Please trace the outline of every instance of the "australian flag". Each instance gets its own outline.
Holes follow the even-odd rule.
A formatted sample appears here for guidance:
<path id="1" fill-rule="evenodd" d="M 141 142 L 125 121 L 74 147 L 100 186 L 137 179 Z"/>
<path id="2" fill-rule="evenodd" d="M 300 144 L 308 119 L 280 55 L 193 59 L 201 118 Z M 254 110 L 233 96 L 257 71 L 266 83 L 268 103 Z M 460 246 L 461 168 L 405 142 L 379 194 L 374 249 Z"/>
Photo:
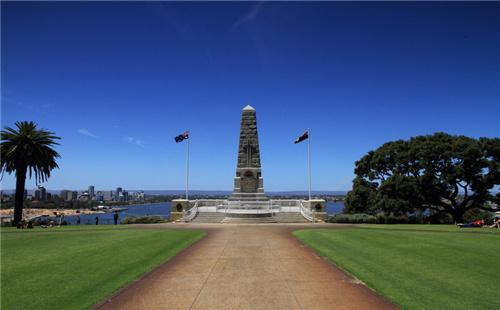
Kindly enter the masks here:
<path id="1" fill-rule="evenodd" d="M 309 132 L 307 131 L 305 131 L 301 136 L 296 139 L 294 143 L 296 144 L 308 139 L 309 137 Z"/>
<path id="2" fill-rule="evenodd" d="M 178 135 L 174 138 L 176 143 L 182 142 L 184 140 L 189 138 L 189 133 L 190 135 L 189 131 L 185 131 L 184 133 Z"/>

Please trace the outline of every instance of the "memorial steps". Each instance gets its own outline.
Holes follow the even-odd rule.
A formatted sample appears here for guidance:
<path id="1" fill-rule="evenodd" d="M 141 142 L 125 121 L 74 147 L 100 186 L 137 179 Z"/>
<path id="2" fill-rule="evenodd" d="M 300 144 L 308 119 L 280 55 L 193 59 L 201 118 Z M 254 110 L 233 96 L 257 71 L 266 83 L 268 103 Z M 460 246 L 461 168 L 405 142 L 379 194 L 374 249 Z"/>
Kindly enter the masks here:
<path id="1" fill-rule="evenodd" d="M 221 223 L 234 224 L 253 224 L 264 223 L 262 224 L 271 223 L 277 223 L 276 219 L 275 218 L 271 216 L 261 217 L 234 217 L 230 216 L 232 217 L 225 217 L 222 221 Z"/>
<path id="2" fill-rule="evenodd" d="M 236 217 L 232 216 L 224 218 L 221 223 L 311 223 L 299 213 L 295 212 L 280 212 L 276 213 L 272 216 L 245 217 Z"/>
<path id="3" fill-rule="evenodd" d="M 196 223 L 235 223 L 242 224 L 247 223 L 251 224 L 258 223 L 310 223 L 306 218 L 304 218 L 300 212 L 278 212 L 271 214 L 230 214 L 222 212 L 198 212 L 194 218 L 189 222 Z"/>
<path id="4" fill-rule="evenodd" d="M 300 212 L 280 212 L 275 215 L 275 218 L 278 223 L 310 223 L 309 221 L 302 216 Z"/>
<path id="5" fill-rule="evenodd" d="M 181 200 L 173 200 L 175 207 L 179 211 L 175 213 L 174 221 L 201 223 L 295 223 L 322 222 L 326 217 L 324 210 L 324 200 L 313 200 L 309 201 L 288 199 L 284 199 L 261 201 L 237 201 L 217 199 L 201 199 L 193 201 Z"/>
<path id="6" fill-rule="evenodd" d="M 196 223 L 221 223 L 225 216 L 223 213 L 215 212 L 199 212 L 196 216 L 191 222 Z"/>

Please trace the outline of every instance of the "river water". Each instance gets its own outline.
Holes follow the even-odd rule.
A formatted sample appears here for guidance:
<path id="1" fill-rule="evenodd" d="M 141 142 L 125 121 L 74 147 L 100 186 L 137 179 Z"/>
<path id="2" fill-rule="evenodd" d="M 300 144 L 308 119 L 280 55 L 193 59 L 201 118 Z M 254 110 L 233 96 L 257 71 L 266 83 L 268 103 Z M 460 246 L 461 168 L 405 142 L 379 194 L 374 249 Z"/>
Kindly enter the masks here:
<path id="1" fill-rule="evenodd" d="M 159 216 L 165 219 L 170 219 L 170 202 L 165 202 L 163 203 L 145 204 L 124 206 L 127 210 L 118 213 L 119 215 L 119 222 L 124 219 L 131 216 Z M 80 215 L 80 224 L 91 224 L 95 225 L 97 216 L 99 224 L 114 224 L 114 213 L 99 213 L 101 214 Z M 340 213 L 344 205 L 343 202 L 327 202 L 327 214 L 330 215 Z M 77 224 L 77 220 L 78 216 L 66 216 L 64 219 L 67 223 L 73 225 Z"/>

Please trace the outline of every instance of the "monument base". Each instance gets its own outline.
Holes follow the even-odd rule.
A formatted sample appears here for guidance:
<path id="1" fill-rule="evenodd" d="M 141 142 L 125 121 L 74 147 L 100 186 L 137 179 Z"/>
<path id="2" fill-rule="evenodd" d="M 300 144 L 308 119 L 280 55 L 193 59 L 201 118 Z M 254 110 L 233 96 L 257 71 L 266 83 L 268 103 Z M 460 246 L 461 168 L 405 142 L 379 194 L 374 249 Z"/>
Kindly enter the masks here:
<path id="1" fill-rule="evenodd" d="M 238 200 L 245 201 L 268 201 L 269 199 L 264 192 L 263 183 L 263 179 L 261 175 L 261 169 L 259 168 L 245 167 L 247 168 L 237 168 L 236 178 L 234 178 L 234 191 L 228 199 L 232 201 Z"/>
<path id="2" fill-rule="evenodd" d="M 268 197 L 263 193 L 233 193 L 232 195 L 228 197 L 228 200 L 233 201 L 269 201 L 269 197 Z"/>
<path id="3" fill-rule="evenodd" d="M 326 201 L 321 199 L 306 200 L 290 199 L 271 199 L 262 193 L 252 193 L 249 197 L 249 193 L 235 193 L 226 200 L 220 199 L 199 199 L 190 201 L 184 200 L 172 200 L 171 218 L 174 221 L 179 219 L 186 222 L 211 223 L 238 223 L 234 221 L 239 219 L 247 223 L 294 223 L 323 222 L 327 220 L 326 205 Z M 183 210 L 183 206 L 192 208 L 188 210 Z"/>
<path id="4" fill-rule="evenodd" d="M 315 220 L 318 222 L 327 222 L 327 220 L 328 216 L 327 216 L 326 212 L 316 212 L 315 215 Z"/>
<path id="5" fill-rule="evenodd" d="M 184 199 L 173 199 L 171 202 L 170 206 L 171 210 L 170 215 L 170 221 L 174 222 L 182 219 L 184 215 L 184 212 L 190 209 L 193 205 L 193 203 L 188 200 Z"/>
<path id="6" fill-rule="evenodd" d="M 179 221 L 182 220 L 184 214 L 182 213 L 184 212 L 171 212 L 170 217 L 170 221 L 173 222 Z"/>
<path id="7" fill-rule="evenodd" d="M 192 207 L 193 203 L 188 200 L 184 199 L 173 199 L 171 202 L 171 212 L 179 212 L 181 213 L 188 210 Z"/>

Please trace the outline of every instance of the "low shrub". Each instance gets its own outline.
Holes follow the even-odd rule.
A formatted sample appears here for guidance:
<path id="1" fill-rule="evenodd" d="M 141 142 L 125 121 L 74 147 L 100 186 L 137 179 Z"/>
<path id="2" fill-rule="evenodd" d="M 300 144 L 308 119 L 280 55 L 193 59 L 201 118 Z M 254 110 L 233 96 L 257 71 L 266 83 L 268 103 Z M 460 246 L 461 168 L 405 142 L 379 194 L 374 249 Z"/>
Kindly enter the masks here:
<path id="1" fill-rule="evenodd" d="M 409 224 L 423 224 L 423 217 L 422 215 L 418 215 L 414 214 L 409 216 Z"/>
<path id="2" fill-rule="evenodd" d="M 385 216 L 385 223 L 388 224 L 408 224 L 409 222 L 409 217 L 405 215 L 389 215 Z"/>
<path id="3" fill-rule="evenodd" d="M 121 224 L 143 224 L 162 223 L 166 221 L 160 216 L 133 216 L 125 218 L 121 222 Z"/>
<path id="4" fill-rule="evenodd" d="M 431 212 L 428 219 L 431 224 L 453 224 L 454 222 L 453 217 L 449 214 L 437 213 Z"/>
<path id="5" fill-rule="evenodd" d="M 373 223 L 371 224 L 377 223 L 377 218 L 374 216 L 366 214 L 361 213 L 357 213 L 355 214 L 338 214 L 333 216 L 328 219 L 328 222 L 333 223 Z"/>

